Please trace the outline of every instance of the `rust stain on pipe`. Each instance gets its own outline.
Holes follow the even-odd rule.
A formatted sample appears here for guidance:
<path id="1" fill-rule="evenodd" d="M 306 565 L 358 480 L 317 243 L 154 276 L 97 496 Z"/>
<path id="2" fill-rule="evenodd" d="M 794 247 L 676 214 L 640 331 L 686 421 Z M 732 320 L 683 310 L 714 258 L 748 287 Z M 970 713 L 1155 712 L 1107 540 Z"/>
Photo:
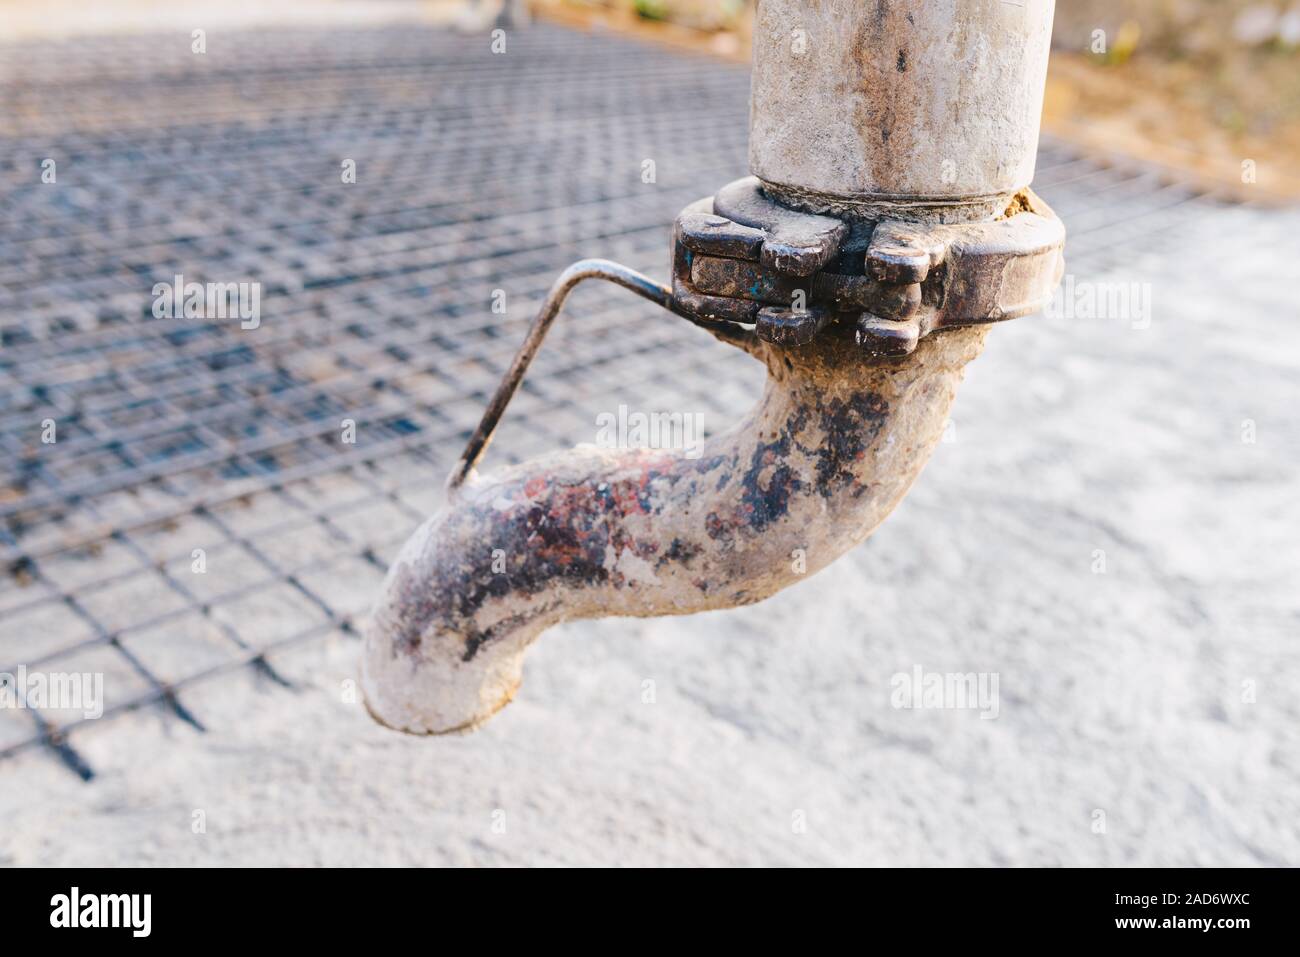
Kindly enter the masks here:
<path id="1" fill-rule="evenodd" d="M 1021 3 L 961 0 L 760 0 L 754 34 L 749 166 L 774 196 L 791 205 L 832 214 L 860 213 L 959 222 L 995 215 L 1014 192 L 1030 184 L 1033 175 L 1054 10 L 1054 0 L 1027 0 Z"/>
<path id="2" fill-rule="evenodd" d="M 905 359 L 866 364 L 847 330 L 828 330 L 803 347 L 759 346 L 769 373 L 764 398 L 745 420 L 704 444 L 698 456 L 647 450 L 609 450 L 586 446 L 535 460 L 488 477 L 474 476 L 412 537 L 391 569 L 365 637 L 363 684 L 370 712 L 386 726 L 423 734 L 466 730 L 484 721 L 510 700 L 521 680 L 524 651 L 547 628 L 564 621 L 599 617 L 685 614 L 755 603 L 816 572 L 867 538 L 902 499 L 940 439 L 963 367 L 981 350 L 987 328 L 973 326 L 931 336 Z"/>

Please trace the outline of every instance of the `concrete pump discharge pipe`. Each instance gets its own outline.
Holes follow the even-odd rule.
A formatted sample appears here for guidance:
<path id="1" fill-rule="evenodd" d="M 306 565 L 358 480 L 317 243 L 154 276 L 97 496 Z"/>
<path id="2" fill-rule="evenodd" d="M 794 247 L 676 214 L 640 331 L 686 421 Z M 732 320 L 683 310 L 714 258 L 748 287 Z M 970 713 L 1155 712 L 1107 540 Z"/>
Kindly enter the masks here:
<path id="1" fill-rule="evenodd" d="M 423 735 L 471 729 L 509 702 L 521 683 L 525 649 L 546 629 L 565 620 L 683 614 L 752 604 L 817 571 L 866 539 L 904 497 L 940 439 L 965 365 L 981 352 L 990 323 L 1033 313 L 1047 303 L 1062 272 L 1063 224 L 1028 188 L 1033 172 L 1053 10 L 1052 2 L 974 0 L 759 0 L 754 41 L 749 176 L 682 210 L 673 228 L 671 281 L 664 285 L 606 260 L 583 260 L 560 275 L 449 482 L 446 506 L 416 530 L 390 569 L 363 638 L 363 687 L 370 714 L 389 727 Z M 757 407 L 730 429 L 688 453 L 581 447 L 482 476 L 475 470 L 508 404 L 571 288 L 590 277 L 614 282 L 754 356 L 768 368 L 765 392 Z"/>

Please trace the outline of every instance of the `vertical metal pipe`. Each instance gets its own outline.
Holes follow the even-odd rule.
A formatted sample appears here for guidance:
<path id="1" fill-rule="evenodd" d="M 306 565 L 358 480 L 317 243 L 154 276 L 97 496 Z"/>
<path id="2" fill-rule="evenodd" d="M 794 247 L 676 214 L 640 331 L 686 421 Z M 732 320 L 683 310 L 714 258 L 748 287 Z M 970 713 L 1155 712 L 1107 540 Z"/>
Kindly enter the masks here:
<path id="1" fill-rule="evenodd" d="M 777 199 L 802 208 L 843 214 L 951 221 L 977 220 L 1002 211 L 1009 196 L 1028 185 L 1033 175 L 1054 6 L 1053 0 L 759 0 L 754 37 L 750 149 L 751 170 Z"/>

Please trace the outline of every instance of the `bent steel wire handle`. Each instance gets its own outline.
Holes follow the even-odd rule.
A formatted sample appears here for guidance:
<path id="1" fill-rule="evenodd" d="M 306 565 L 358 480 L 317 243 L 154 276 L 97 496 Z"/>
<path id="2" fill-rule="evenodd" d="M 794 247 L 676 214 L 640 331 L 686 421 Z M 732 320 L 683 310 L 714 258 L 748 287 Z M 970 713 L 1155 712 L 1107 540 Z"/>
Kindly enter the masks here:
<path id="1" fill-rule="evenodd" d="M 694 316 L 675 302 L 671 288 L 618 263 L 602 259 L 583 259 L 566 268 L 552 285 L 525 338 L 447 481 L 447 490 L 453 492 L 461 487 L 484 455 L 507 407 L 571 291 L 585 279 L 600 279 L 614 283 L 710 331 L 720 338 L 740 345 L 745 337 L 740 329 Z"/>
<path id="2" fill-rule="evenodd" d="M 602 259 L 585 259 L 575 263 L 564 270 L 552 285 L 523 342 L 487 407 L 463 454 L 447 480 L 447 490 L 453 491 L 461 486 L 485 453 L 503 414 L 571 291 L 585 279 L 597 278 L 612 282 L 668 309 L 672 309 L 672 292 L 670 288 L 617 263 Z"/>

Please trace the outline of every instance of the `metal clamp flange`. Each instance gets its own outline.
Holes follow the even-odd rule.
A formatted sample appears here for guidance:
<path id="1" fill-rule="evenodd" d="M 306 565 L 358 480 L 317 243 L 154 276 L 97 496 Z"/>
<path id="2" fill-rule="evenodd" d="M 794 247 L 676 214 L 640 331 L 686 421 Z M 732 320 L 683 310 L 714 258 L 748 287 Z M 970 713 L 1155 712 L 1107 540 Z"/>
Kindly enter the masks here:
<path id="1" fill-rule="evenodd" d="M 806 343 L 832 321 L 852 321 L 858 343 L 871 355 L 898 356 L 912 352 L 921 338 L 943 327 L 996 322 L 1032 313 L 1047 304 L 1063 271 L 1064 226 L 1049 207 L 1028 189 L 1018 194 L 1004 218 L 986 223 L 929 225 L 888 220 L 876 223 L 863 238 L 855 239 L 849 223 L 824 215 L 805 213 L 778 204 L 764 195 L 756 178 L 750 177 L 725 186 L 715 197 L 689 205 L 676 219 L 673 243 L 673 297 L 677 309 L 699 318 L 753 325 L 757 334 L 769 342 L 792 345 Z"/>

